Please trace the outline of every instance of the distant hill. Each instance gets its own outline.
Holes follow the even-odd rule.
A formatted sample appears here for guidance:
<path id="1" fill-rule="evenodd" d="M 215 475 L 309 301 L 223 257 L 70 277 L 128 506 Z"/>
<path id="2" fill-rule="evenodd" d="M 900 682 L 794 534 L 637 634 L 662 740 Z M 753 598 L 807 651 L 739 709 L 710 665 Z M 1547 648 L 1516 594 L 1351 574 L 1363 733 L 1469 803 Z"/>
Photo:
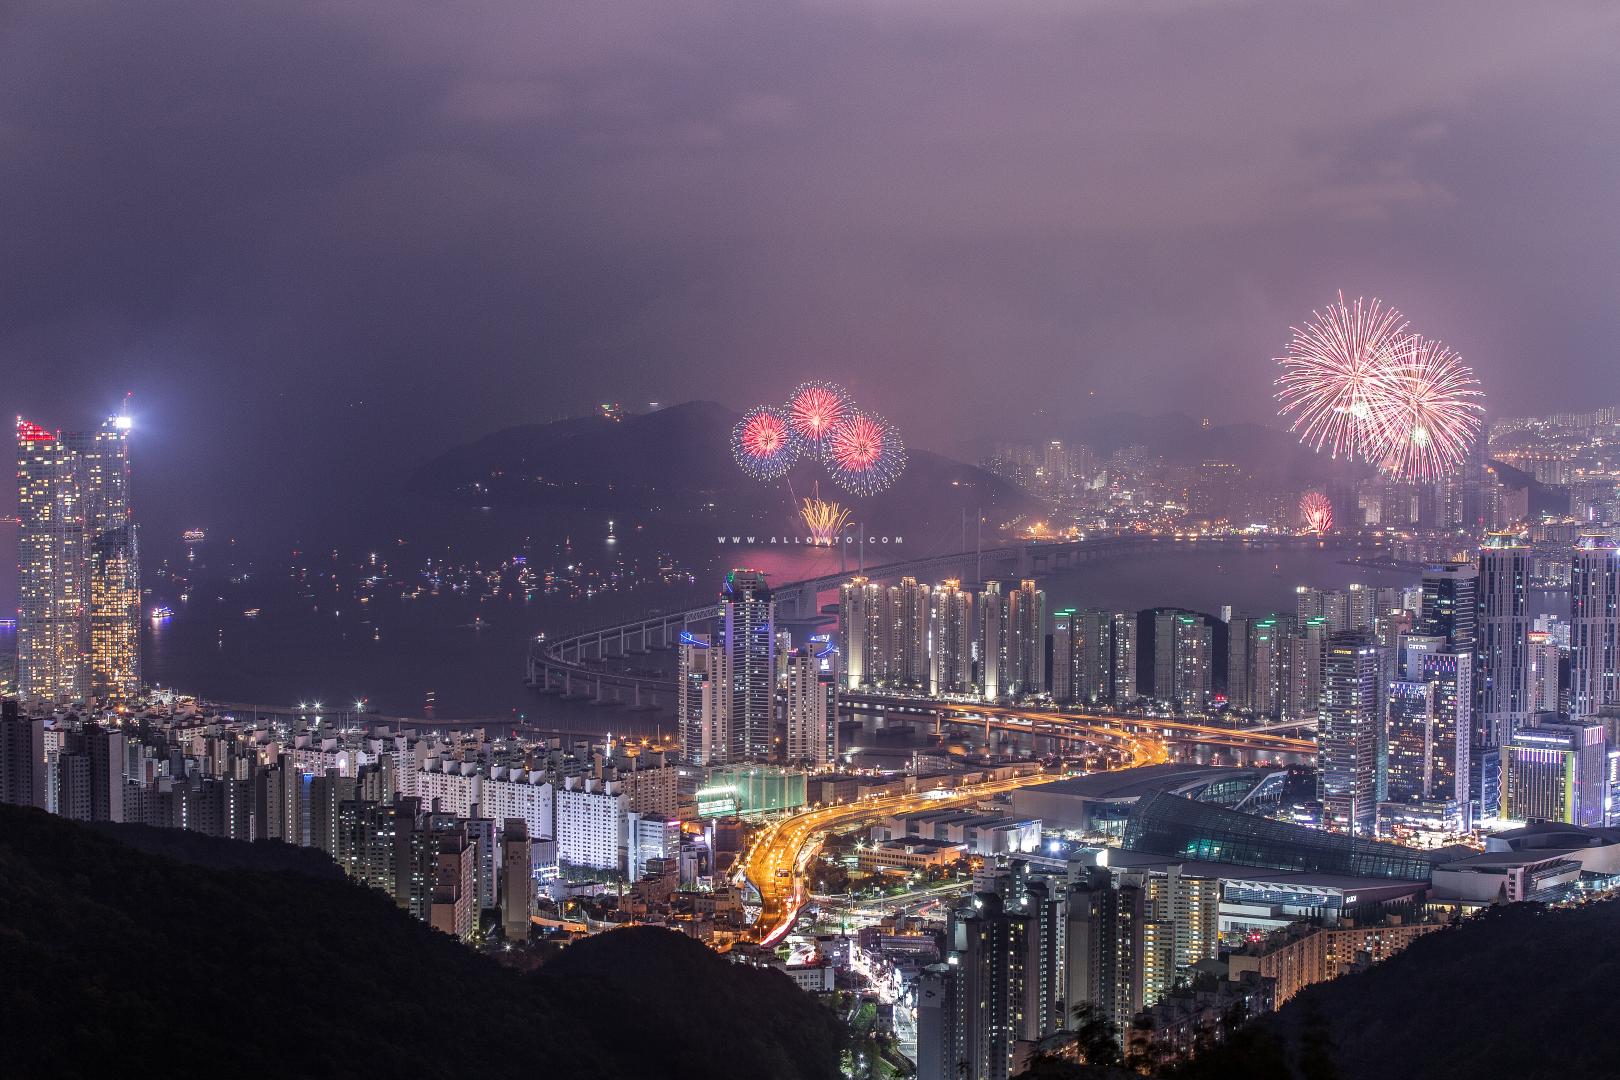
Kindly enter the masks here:
<path id="1" fill-rule="evenodd" d="M 1039 503 L 1014 486 L 981 469 L 922 450 L 909 450 L 909 465 L 895 486 L 873 498 L 857 499 L 832 485 L 819 463 L 801 462 L 785 480 L 761 484 L 740 471 L 731 458 L 730 433 L 739 415 L 716 402 L 694 401 L 615 421 L 594 417 L 507 428 L 453 449 L 417 469 L 409 482 L 414 491 L 478 505 L 497 506 L 549 505 L 592 510 L 646 510 L 687 517 L 750 517 L 786 523 L 793 512 L 793 498 L 808 496 L 819 479 L 822 495 L 848 505 L 868 527 L 915 531 L 946 527 L 981 508 L 992 522 L 1038 511 Z"/>
<path id="2" fill-rule="evenodd" d="M 1351 465 L 1301 446 L 1296 435 L 1282 428 L 1249 423 L 1203 426 L 1202 421 L 1180 412 L 1150 416 L 1133 413 L 1112 413 L 1072 423 L 1063 438 L 1087 446 L 1103 457 L 1128 445 L 1143 445 L 1172 463 L 1192 465 L 1208 460 L 1232 462 L 1258 474 L 1307 482 L 1322 482 L 1370 474 L 1368 467 Z"/>
<path id="3" fill-rule="evenodd" d="M 1555 1078 L 1574 1080 L 1620 1075 L 1620 998 L 1614 991 L 1620 971 L 1620 903 L 1608 900 L 1569 910 L 1548 910 L 1530 903 L 1502 907 L 1454 928 L 1422 937 L 1403 952 L 1367 971 L 1307 988 L 1274 1016 L 1251 1026 L 1229 1046 L 1215 1050 L 1174 1075 L 1181 1080 L 1214 1080 L 1226 1077 L 1377 1080 L 1393 1077 L 1422 1077 L 1426 1080 L 1480 1080 L 1487 1077 Z"/>
<path id="4" fill-rule="evenodd" d="M 776 972 L 737 965 L 682 935 L 649 928 L 620 930 L 578 943 L 532 975 L 519 975 L 411 918 L 382 894 L 332 875 L 309 854 L 275 844 L 245 844 L 123 826 L 94 830 L 33 810 L 0 805 L 0 1034 L 7 1076 L 476 1076 L 578 1080 L 612 1077 L 834 1080 L 842 1031 L 833 1013 Z M 124 845 L 124 837 L 173 858 Z"/>

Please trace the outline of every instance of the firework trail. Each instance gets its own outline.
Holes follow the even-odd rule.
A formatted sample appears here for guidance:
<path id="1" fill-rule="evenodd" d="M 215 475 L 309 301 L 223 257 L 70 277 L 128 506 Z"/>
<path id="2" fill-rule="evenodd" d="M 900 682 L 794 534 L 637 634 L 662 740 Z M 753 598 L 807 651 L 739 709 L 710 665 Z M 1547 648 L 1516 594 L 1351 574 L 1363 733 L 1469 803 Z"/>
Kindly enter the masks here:
<path id="1" fill-rule="evenodd" d="M 1309 491 L 1302 497 L 1299 507 L 1306 528 L 1320 535 L 1324 535 L 1333 527 L 1333 512 L 1332 503 L 1326 495 L 1318 491 Z"/>
<path id="2" fill-rule="evenodd" d="M 819 495 L 819 484 L 813 496 L 802 499 L 801 518 L 813 542 L 817 544 L 832 545 L 851 520 L 851 512 L 834 501 L 822 499 Z"/>
<path id="3" fill-rule="evenodd" d="M 1317 313 L 1304 326 L 1291 328 L 1293 336 L 1285 355 L 1276 359 L 1281 368 L 1275 384 L 1280 416 L 1291 418 L 1290 430 L 1298 432 L 1301 442 L 1319 452 L 1325 449 L 1334 457 L 1372 457 L 1378 441 L 1377 427 L 1392 404 L 1395 388 L 1394 362 L 1404 340 L 1405 319 L 1396 309 L 1382 307 L 1377 299 L 1347 304 L 1341 292 L 1336 303 Z"/>
<path id="4" fill-rule="evenodd" d="M 904 469 L 907 460 L 904 446 L 897 431 L 886 421 L 874 414 L 852 411 L 849 416 L 830 427 L 826 436 L 825 461 L 833 480 L 846 490 L 859 496 L 870 496 L 889 487 Z"/>
<path id="5" fill-rule="evenodd" d="M 733 455 L 739 467 L 757 480 L 773 480 L 785 475 L 800 455 L 800 445 L 782 411 L 762 405 L 748 411 L 733 429 L 731 442 Z"/>
<path id="6" fill-rule="evenodd" d="M 1470 368 L 1442 343 L 1415 334 L 1405 339 L 1392 364 L 1388 391 L 1376 408 L 1369 456 L 1387 476 L 1411 483 L 1428 483 L 1450 474 L 1464 462 L 1479 433 L 1483 414 L 1481 386 Z"/>

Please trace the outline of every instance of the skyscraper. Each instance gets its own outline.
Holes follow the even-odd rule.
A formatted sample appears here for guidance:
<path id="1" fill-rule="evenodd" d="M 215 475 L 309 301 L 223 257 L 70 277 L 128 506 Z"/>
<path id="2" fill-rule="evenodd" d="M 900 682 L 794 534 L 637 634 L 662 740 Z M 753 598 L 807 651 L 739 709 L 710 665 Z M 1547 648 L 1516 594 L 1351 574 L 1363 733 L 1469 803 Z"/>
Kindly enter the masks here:
<path id="1" fill-rule="evenodd" d="M 980 687 L 984 699 L 991 702 L 1001 700 L 1007 692 L 1008 647 L 1007 598 L 1003 595 L 999 581 L 989 581 L 984 583 L 978 598 L 979 638 L 978 646 Z"/>
<path id="2" fill-rule="evenodd" d="M 1114 633 L 1116 618 L 1113 613 L 1096 609 L 1087 609 L 1078 613 L 1074 620 L 1075 638 L 1074 696 L 1077 701 L 1086 705 L 1096 705 L 1112 700 L 1114 691 Z"/>
<path id="3" fill-rule="evenodd" d="M 1053 645 L 1051 665 L 1051 684 L 1053 701 L 1062 704 L 1072 703 L 1076 700 L 1075 690 L 1077 659 L 1076 651 L 1077 629 L 1075 625 L 1077 616 L 1074 609 L 1068 607 L 1053 614 Z"/>
<path id="4" fill-rule="evenodd" d="M 1549 720 L 1537 722 L 1517 733 L 1504 749 L 1503 778 L 1501 786 L 1502 817 L 1515 820 L 1544 820 L 1590 827 L 1602 826 L 1605 821 L 1605 732 L 1602 724 Z"/>
<path id="5" fill-rule="evenodd" d="M 1326 827 L 1357 836 L 1371 836 L 1375 831 L 1377 783 L 1376 768 L 1379 737 L 1378 649 L 1365 633 L 1352 631 L 1331 634 L 1325 648 L 1322 683 L 1318 709 L 1318 782 Z"/>
<path id="6" fill-rule="evenodd" d="M 770 756 L 774 711 L 773 644 L 774 640 L 775 602 L 762 571 L 738 568 L 728 572 L 722 596 L 725 695 L 728 702 L 729 761 L 764 761 Z"/>
<path id="7" fill-rule="evenodd" d="M 1432 790 L 1432 754 L 1434 719 L 1434 684 L 1409 680 L 1396 680 L 1390 684 L 1386 699 L 1387 797 L 1390 801 L 1409 803 L 1427 801 Z"/>
<path id="8" fill-rule="evenodd" d="M 1510 740 L 1513 732 L 1523 725 L 1533 709 L 1530 702 L 1529 653 L 1530 616 L 1528 610 L 1529 572 L 1529 548 L 1509 536 L 1496 535 L 1488 538 L 1479 553 L 1479 601 L 1480 605 L 1479 680 L 1476 697 L 1479 708 L 1477 742 L 1484 747 L 1498 746 Z"/>
<path id="9" fill-rule="evenodd" d="M 1423 572 L 1421 609 L 1417 628 L 1420 633 L 1444 637 L 1448 645 L 1465 647 L 1472 651 L 1477 648 L 1479 611 L 1479 568 L 1469 563 L 1443 563 L 1427 566 Z"/>
<path id="10" fill-rule="evenodd" d="M 839 630 L 839 650 L 844 659 L 844 672 L 847 687 L 852 690 L 878 683 L 886 666 L 885 595 L 883 588 L 858 575 L 840 587 Z"/>
<path id="11" fill-rule="evenodd" d="M 786 760 L 820 766 L 834 764 L 838 754 L 838 741 L 836 693 L 832 681 L 823 681 L 820 676 L 818 658 L 811 650 L 792 650 L 787 656 L 785 698 L 786 718 Z"/>
<path id="12" fill-rule="evenodd" d="M 1250 654 L 1254 636 L 1253 627 L 1257 620 L 1247 617 L 1227 618 L 1227 701 L 1230 708 L 1247 711 L 1253 709 L 1253 666 Z"/>
<path id="13" fill-rule="evenodd" d="M 1135 612 L 1121 612 L 1113 615 L 1113 701 L 1119 707 L 1134 701 L 1138 697 L 1137 676 L 1137 618 Z"/>
<path id="14" fill-rule="evenodd" d="M 1013 697 L 1037 695 L 1045 692 L 1045 592 L 1037 588 L 1034 579 L 1023 579 L 1017 589 L 1008 594 L 1008 676 L 1007 693 Z"/>
<path id="15" fill-rule="evenodd" d="M 23 695 L 50 700 L 81 700 L 91 697 L 113 703 L 131 700 L 139 690 L 139 577 L 137 539 L 129 502 L 128 416 L 109 417 L 97 430 L 85 433 L 53 433 L 20 417 L 17 422 L 19 497 L 19 688 Z"/>
<path id="16" fill-rule="evenodd" d="M 1572 556 L 1569 709 L 1571 719 L 1595 715 L 1603 705 L 1620 703 L 1620 551 L 1612 540 L 1584 537 Z"/>
<path id="17" fill-rule="evenodd" d="M 883 680 L 892 685 L 907 689 L 920 690 L 926 687 L 930 676 L 929 661 L 929 634 L 930 588 L 909 575 L 888 590 L 885 620 L 887 639 L 886 659 L 884 663 Z"/>
<path id="18" fill-rule="evenodd" d="M 966 1063 L 966 1075 L 977 1080 L 1006 1080 L 1011 1074 L 1015 1043 L 1022 1037 L 1029 917 L 1021 911 L 1005 910 L 1003 898 L 995 893 L 978 893 L 951 914 L 950 929 L 951 962 L 958 968 L 964 989 L 958 1021 L 960 1036 L 955 1040 L 963 1053 L 951 1065 L 959 1070 Z"/>
<path id="19" fill-rule="evenodd" d="M 1284 703 L 1284 715 L 1297 720 L 1318 715 L 1323 676 L 1323 662 L 1330 632 L 1324 617 L 1314 616 L 1301 621 L 1288 651 L 1289 668 Z"/>
<path id="20" fill-rule="evenodd" d="M 961 587 L 959 581 L 948 580 L 932 591 L 929 622 L 930 692 L 938 694 L 977 696 L 973 664 L 977 630 L 974 614 L 974 595 Z"/>
<path id="21" fill-rule="evenodd" d="M 708 634 L 683 633 L 677 652 L 677 728 L 683 756 L 689 763 L 702 765 L 724 763 L 730 742 L 723 723 L 727 701 L 720 692 L 725 651 L 712 648 Z"/>
<path id="22" fill-rule="evenodd" d="M 1473 689 L 1472 682 L 1475 666 L 1473 654 L 1465 648 L 1449 648 L 1441 652 L 1422 654 L 1420 664 L 1420 679 L 1432 688 L 1432 716 L 1426 798 L 1456 805 L 1456 818 L 1461 830 L 1469 828 L 1469 782 L 1472 775 Z"/>

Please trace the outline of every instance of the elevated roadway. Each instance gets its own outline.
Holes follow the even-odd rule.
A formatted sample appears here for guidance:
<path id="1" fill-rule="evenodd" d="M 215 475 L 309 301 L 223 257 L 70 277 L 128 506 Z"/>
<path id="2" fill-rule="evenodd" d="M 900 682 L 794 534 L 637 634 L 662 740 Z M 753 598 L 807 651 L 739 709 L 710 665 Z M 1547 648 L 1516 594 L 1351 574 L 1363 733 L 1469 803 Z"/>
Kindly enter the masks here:
<path id="1" fill-rule="evenodd" d="M 809 866 L 830 830 L 876 821 L 892 815 L 972 803 L 1024 787 L 1059 779 L 1062 774 L 1037 771 L 1022 775 L 961 788 L 885 796 L 807 810 L 772 823 L 757 836 L 740 861 L 740 875 L 752 883 L 761 898 L 761 911 L 750 936 L 763 945 L 773 945 L 788 933 L 806 902 Z M 1099 727 L 1091 737 L 1119 751 L 1119 768 L 1162 763 L 1169 758 L 1165 744 L 1149 736 Z"/>

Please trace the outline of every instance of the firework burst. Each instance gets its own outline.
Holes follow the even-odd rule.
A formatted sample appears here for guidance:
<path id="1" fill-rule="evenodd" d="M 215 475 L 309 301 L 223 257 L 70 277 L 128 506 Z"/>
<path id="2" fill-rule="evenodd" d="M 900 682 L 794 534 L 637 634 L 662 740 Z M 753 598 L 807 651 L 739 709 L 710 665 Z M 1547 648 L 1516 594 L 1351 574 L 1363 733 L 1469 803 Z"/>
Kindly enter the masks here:
<path id="1" fill-rule="evenodd" d="M 1324 493 L 1317 491 L 1310 491 L 1303 496 L 1299 505 L 1299 509 L 1306 528 L 1319 535 L 1325 535 L 1333 526 L 1333 510 L 1331 501 Z"/>
<path id="2" fill-rule="evenodd" d="M 799 456 L 800 445 L 783 413 L 771 407 L 761 406 L 747 412 L 733 429 L 731 442 L 733 455 L 740 468 L 758 480 L 773 480 L 786 474 Z"/>
<path id="3" fill-rule="evenodd" d="M 854 413 L 854 404 L 848 393 L 837 384 L 820 381 L 809 381 L 798 386 L 789 397 L 786 412 L 793 432 L 808 445 L 819 452 L 825 450 L 827 438 L 832 429 Z"/>
<path id="4" fill-rule="evenodd" d="M 819 498 L 819 484 L 813 497 L 803 499 L 800 517 L 813 543 L 824 545 L 833 545 L 851 519 L 851 512 L 836 502 Z"/>
<path id="5" fill-rule="evenodd" d="M 1294 329 L 1286 354 L 1276 360 L 1282 369 L 1275 382 L 1280 415 L 1291 418 L 1290 430 L 1298 432 L 1301 442 L 1319 452 L 1325 449 L 1335 457 L 1373 457 L 1380 414 L 1389 407 L 1395 388 L 1394 364 L 1403 342 L 1405 318 L 1394 308 L 1383 308 L 1377 300 L 1347 304 L 1341 292 L 1336 303 L 1313 314 L 1312 320 Z"/>
<path id="6" fill-rule="evenodd" d="M 847 417 L 833 425 L 827 432 L 824 453 L 827 467 L 834 481 L 846 490 L 859 496 L 869 496 L 887 488 L 905 468 L 906 451 L 897 431 L 886 421 L 874 414 L 852 411 Z"/>
<path id="7" fill-rule="evenodd" d="M 1375 410 L 1373 440 L 1369 455 L 1386 475 L 1412 483 L 1427 483 L 1448 475 L 1461 465 L 1480 432 L 1483 410 L 1480 385 L 1470 368 L 1442 343 L 1413 334 L 1404 340 L 1391 366 L 1389 389 Z"/>

